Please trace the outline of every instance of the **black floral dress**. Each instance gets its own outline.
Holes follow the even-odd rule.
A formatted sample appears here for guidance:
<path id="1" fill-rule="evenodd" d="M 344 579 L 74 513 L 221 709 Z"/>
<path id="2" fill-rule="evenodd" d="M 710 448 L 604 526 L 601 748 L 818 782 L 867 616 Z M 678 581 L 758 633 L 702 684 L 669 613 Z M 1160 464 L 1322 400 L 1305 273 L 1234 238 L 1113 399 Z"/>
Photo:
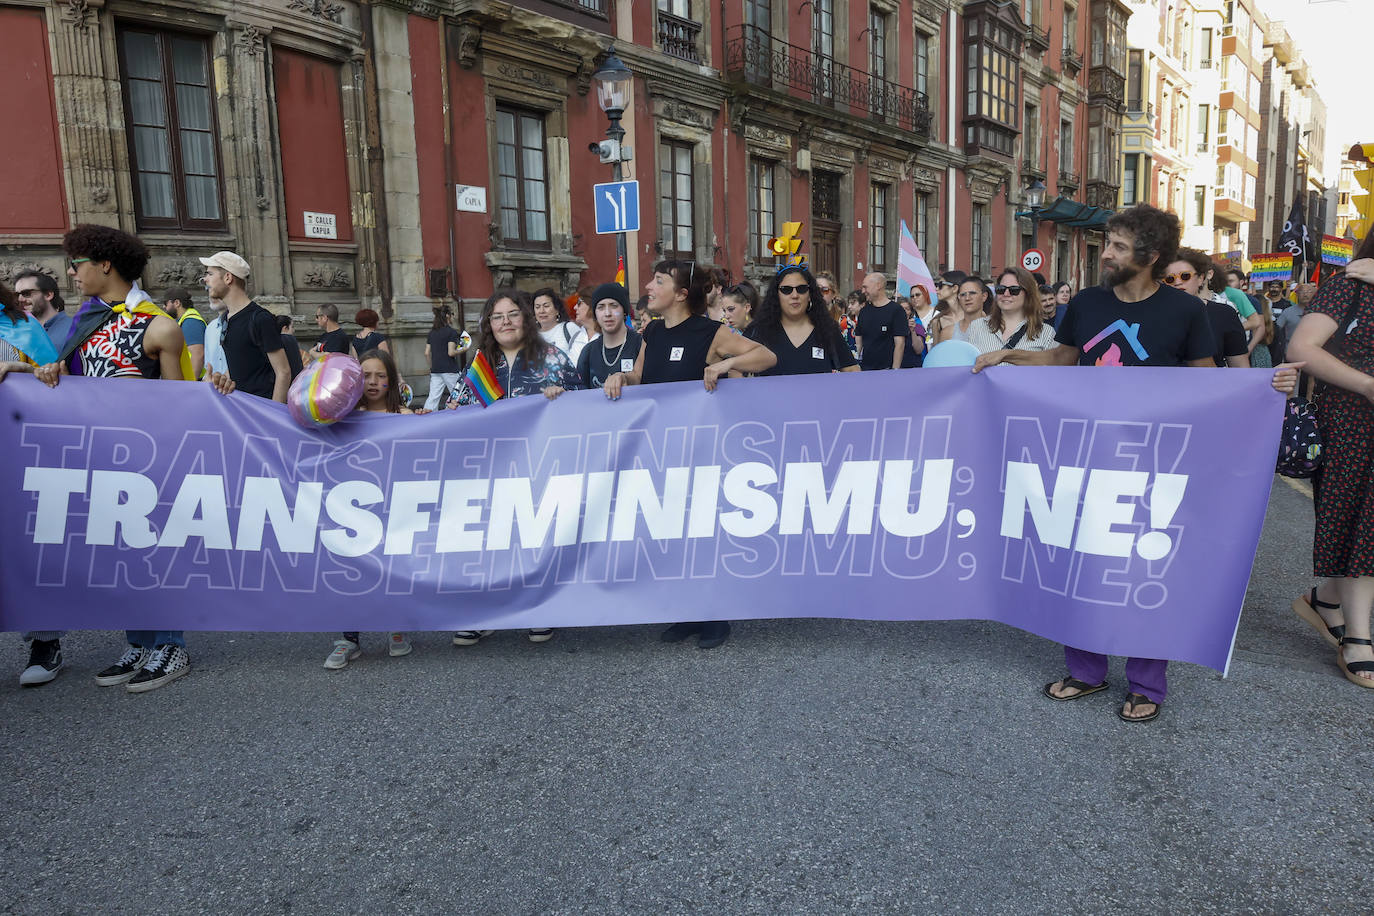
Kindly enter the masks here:
<path id="1" fill-rule="evenodd" d="M 1322 435 L 1323 451 L 1320 485 L 1316 490 L 1316 525 L 1314 539 L 1314 574 L 1319 577 L 1353 577 L 1374 575 L 1374 406 L 1365 396 L 1328 384 L 1317 394 L 1318 424 Z M 1344 330 L 1348 326 L 1342 359 L 1349 366 L 1374 376 L 1374 286 L 1341 276 L 1324 284 L 1308 310 L 1329 316 Z"/>

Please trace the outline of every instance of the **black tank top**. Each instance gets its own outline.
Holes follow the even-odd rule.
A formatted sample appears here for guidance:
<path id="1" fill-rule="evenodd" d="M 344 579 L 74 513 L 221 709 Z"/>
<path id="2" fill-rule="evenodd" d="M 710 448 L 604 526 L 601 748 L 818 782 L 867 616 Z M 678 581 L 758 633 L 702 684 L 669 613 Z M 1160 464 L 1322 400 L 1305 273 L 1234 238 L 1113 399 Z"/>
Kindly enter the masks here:
<path id="1" fill-rule="evenodd" d="M 723 326 L 702 315 L 692 315 L 671 329 L 661 320 L 649 321 L 643 332 L 644 361 L 641 382 L 647 384 L 703 379 L 709 353 L 716 333 Z"/>

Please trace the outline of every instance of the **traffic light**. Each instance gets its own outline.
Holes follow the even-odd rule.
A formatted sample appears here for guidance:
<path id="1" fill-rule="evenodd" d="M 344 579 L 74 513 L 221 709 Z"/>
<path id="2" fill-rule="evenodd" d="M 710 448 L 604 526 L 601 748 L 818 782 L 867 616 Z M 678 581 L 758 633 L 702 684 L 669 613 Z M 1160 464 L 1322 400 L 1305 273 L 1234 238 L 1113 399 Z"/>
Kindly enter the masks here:
<path id="1" fill-rule="evenodd" d="M 769 240 L 768 248 L 776 257 L 787 257 L 790 262 L 799 249 L 802 240 L 798 237 L 802 225 L 801 221 L 790 222 L 784 222 L 782 234 Z"/>
<path id="2" fill-rule="evenodd" d="M 1350 151 L 1347 158 L 1355 163 L 1353 177 L 1357 187 L 1352 190 L 1352 203 L 1358 214 L 1358 218 L 1350 221 L 1349 232 L 1357 241 L 1363 238 L 1374 225 L 1374 143 L 1355 144 Z"/>

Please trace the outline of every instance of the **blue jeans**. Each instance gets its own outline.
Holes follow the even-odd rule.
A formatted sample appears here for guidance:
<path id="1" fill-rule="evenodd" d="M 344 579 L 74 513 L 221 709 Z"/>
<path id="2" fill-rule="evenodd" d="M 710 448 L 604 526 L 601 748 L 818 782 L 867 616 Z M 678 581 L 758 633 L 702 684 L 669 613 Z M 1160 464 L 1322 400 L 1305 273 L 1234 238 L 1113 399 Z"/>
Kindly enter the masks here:
<path id="1" fill-rule="evenodd" d="M 66 631 L 30 631 L 22 634 L 22 638 L 26 641 L 34 640 L 43 641 L 54 641 L 58 640 L 64 635 Z"/>
<path id="2" fill-rule="evenodd" d="M 185 648 L 185 642 L 183 631 L 126 631 L 126 637 L 130 645 L 142 648 L 153 648 L 158 645 L 171 644 Z"/>

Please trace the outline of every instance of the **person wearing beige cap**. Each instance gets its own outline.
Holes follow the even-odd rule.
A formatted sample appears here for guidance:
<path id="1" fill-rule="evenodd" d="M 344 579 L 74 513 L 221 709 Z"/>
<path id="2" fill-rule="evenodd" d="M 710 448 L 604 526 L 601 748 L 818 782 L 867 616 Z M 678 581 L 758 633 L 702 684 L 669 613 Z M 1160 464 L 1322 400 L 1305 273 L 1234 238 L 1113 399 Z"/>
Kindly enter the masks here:
<path id="1" fill-rule="evenodd" d="M 222 348 L 229 372 L 238 390 L 285 403 L 291 378 L 289 365 L 274 315 L 250 298 L 246 291 L 246 280 L 250 273 L 249 265 L 242 257 L 230 251 L 221 251 L 200 260 L 206 269 L 203 281 L 211 298 L 221 300 L 226 308 L 222 328 Z"/>

